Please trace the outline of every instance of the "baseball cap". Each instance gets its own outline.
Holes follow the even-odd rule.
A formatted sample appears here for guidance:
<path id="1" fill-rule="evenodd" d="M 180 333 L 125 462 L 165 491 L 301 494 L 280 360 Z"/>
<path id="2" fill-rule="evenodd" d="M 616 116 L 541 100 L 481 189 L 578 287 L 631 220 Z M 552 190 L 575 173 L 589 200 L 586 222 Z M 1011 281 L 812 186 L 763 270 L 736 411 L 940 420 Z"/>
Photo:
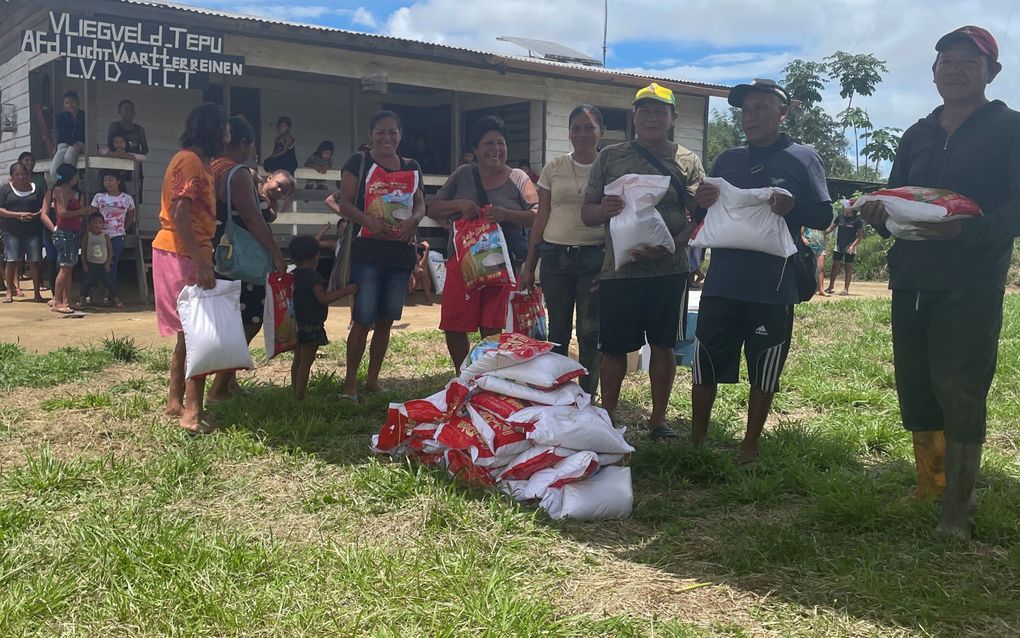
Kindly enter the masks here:
<path id="1" fill-rule="evenodd" d="M 981 53 L 990 57 L 993 62 L 998 62 L 999 49 L 996 41 L 989 31 L 981 27 L 969 25 L 957 29 L 940 37 L 935 46 L 936 51 L 941 52 L 952 43 L 963 41 L 973 43 Z"/>
<path id="2" fill-rule="evenodd" d="M 651 84 L 637 91 L 632 105 L 637 105 L 638 101 L 651 100 L 661 102 L 669 105 L 675 108 L 676 104 L 675 96 L 671 90 L 661 86 L 656 83 Z"/>
<path id="3" fill-rule="evenodd" d="M 778 96 L 786 105 L 790 105 L 790 97 L 786 90 L 781 87 L 774 80 L 768 79 L 755 79 L 749 84 L 740 84 L 732 88 L 728 97 L 728 103 L 732 106 L 737 108 L 741 107 L 746 96 L 751 92 L 759 92 L 771 94 Z"/>

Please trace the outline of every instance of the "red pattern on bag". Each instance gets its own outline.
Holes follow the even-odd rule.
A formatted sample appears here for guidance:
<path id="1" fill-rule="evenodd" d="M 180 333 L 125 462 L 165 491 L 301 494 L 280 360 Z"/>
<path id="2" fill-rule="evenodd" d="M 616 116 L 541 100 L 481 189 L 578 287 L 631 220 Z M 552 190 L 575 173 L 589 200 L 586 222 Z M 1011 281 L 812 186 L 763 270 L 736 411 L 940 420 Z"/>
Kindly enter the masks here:
<path id="1" fill-rule="evenodd" d="M 298 344 L 296 319 L 293 306 L 294 277 L 292 273 L 281 274 L 273 272 L 268 275 L 266 288 L 268 301 L 264 319 L 267 355 L 270 359 L 281 353 L 295 349 Z"/>
<path id="2" fill-rule="evenodd" d="M 904 186 L 896 188 L 878 190 L 866 194 L 872 196 L 890 196 L 908 200 L 922 202 L 940 206 L 946 209 L 949 216 L 961 215 L 972 216 L 980 216 L 982 212 L 979 204 L 972 199 L 949 190 L 932 188 L 909 186 Z"/>

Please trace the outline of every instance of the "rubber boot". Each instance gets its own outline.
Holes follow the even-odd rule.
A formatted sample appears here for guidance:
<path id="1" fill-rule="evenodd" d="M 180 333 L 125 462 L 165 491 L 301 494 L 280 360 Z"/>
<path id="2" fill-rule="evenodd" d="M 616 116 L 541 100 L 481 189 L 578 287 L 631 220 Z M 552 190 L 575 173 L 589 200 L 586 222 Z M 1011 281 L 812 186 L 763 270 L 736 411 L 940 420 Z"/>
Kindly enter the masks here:
<path id="1" fill-rule="evenodd" d="M 942 499 L 938 526 L 935 531 L 938 536 L 948 539 L 952 538 L 966 540 L 971 537 L 972 527 L 971 518 L 976 506 L 975 488 L 979 473 L 983 444 L 966 444 L 948 441 L 946 445 L 946 465 L 947 487 Z"/>
<path id="2" fill-rule="evenodd" d="M 932 498 L 937 499 L 941 498 L 946 488 L 945 460 L 946 446 L 944 431 L 913 432 L 913 444 L 917 476 L 917 485 L 912 494 L 913 499 L 922 500 Z"/>

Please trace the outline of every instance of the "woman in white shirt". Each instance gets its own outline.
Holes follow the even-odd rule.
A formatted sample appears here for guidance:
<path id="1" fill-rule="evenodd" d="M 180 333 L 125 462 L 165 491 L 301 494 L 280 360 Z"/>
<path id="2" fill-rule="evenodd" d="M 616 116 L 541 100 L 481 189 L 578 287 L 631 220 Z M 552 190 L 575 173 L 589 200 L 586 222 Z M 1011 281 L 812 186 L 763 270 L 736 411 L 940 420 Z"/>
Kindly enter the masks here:
<path id="1" fill-rule="evenodd" d="M 575 309 L 580 362 L 590 373 L 580 381 L 586 392 L 596 394 L 599 373 L 598 337 L 599 333 L 597 284 L 605 253 L 605 232 L 602 226 L 586 226 L 581 219 L 581 210 L 589 177 L 604 131 L 603 117 L 598 108 L 584 103 L 573 110 L 569 118 L 569 138 L 574 152 L 551 160 L 543 169 L 538 181 L 539 208 L 530 236 L 528 255 L 520 274 L 520 289 L 533 289 L 536 268 L 541 257 L 541 283 L 548 312 L 549 340 L 559 344 L 555 351 L 566 355 L 570 344 Z"/>

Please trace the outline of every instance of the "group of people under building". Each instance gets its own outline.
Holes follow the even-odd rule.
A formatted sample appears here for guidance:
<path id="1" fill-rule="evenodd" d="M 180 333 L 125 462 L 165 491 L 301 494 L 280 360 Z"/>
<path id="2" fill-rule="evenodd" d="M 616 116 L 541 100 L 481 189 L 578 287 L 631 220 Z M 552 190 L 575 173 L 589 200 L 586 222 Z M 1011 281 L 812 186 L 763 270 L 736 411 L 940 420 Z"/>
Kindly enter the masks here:
<path id="1" fill-rule="evenodd" d="M 535 184 L 523 170 L 507 166 L 507 129 L 497 116 L 484 116 L 471 127 L 469 142 L 474 161 L 458 167 L 427 205 L 423 190 L 414 193 L 411 215 L 393 227 L 365 212 L 366 180 L 373 167 L 388 173 L 422 171 L 418 162 L 398 155 L 403 130 L 398 113 L 382 110 L 369 121 L 370 145 L 342 163 L 340 188 L 326 202 L 355 231 L 350 244 L 350 275 L 336 287 L 314 272 L 319 243 L 301 236 L 290 244 L 299 275 L 295 291 L 301 349 L 294 368 L 295 393 L 300 399 L 316 347 L 326 342 L 324 323 L 329 302 L 353 295 L 352 322 L 347 338 L 346 373 L 339 400 L 358 402 L 360 393 L 378 393 L 392 325 L 401 318 L 409 278 L 418 258 L 415 246 L 417 228 L 426 215 L 442 224 L 484 214 L 502 228 L 522 290 L 541 284 L 547 304 L 550 338 L 564 354 L 576 333 L 580 361 L 590 373 L 581 383 L 615 419 L 629 353 L 649 345 L 651 399 L 646 434 L 657 441 L 678 437 L 666 418 L 677 365 L 674 349 L 684 330 L 691 269 L 686 248 L 693 229 L 720 196 L 705 176 L 721 177 L 737 188 L 781 187 L 768 204 L 798 242 L 806 229 L 830 231 L 835 221 L 819 154 L 781 131 L 792 97 L 775 81 L 758 80 L 732 88 L 728 102 L 738 109 L 747 144 L 721 153 L 707 173 L 698 155 L 669 139 L 678 112 L 672 91 L 654 83 L 636 92 L 632 111 L 634 140 L 602 148 L 604 125 L 599 108 L 582 103 L 568 117 L 572 152 L 545 164 Z M 967 538 L 986 427 L 986 400 L 995 370 L 1005 284 L 1014 239 L 1020 231 L 1020 114 L 984 93 L 1001 69 L 995 39 L 984 29 L 968 25 L 937 40 L 932 73 L 943 104 L 905 131 L 888 184 L 946 188 L 978 201 L 984 216 L 923 227 L 924 241 L 897 240 L 889 253 L 895 375 L 903 423 L 912 433 L 918 478 L 916 496 L 941 498 L 939 533 Z M 294 190 L 293 176 L 281 169 L 264 180 L 251 170 L 235 170 L 253 159 L 255 134 L 243 117 L 227 118 L 219 106 L 204 104 L 194 109 L 162 183 L 160 230 L 153 243 L 153 276 L 160 333 L 176 338 L 166 411 L 190 432 L 207 433 L 216 428 L 204 410 L 204 378 L 184 379 L 185 341 L 175 304 L 183 285 L 214 286 L 213 248 L 229 214 L 270 254 L 274 269 L 283 274 L 289 266 L 269 227 L 278 204 Z M 760 252 L 714 248 L 701 295 L 692 368 L 691 443 L 706 441 L 718 383 L 737 383 L 742 355 L 746 361 L 750 387 L 745 434 L 738 453 L 742 464 L 757 460 L 759 441 L 789 353 L 800 291 L 790 260 Z M 604 195 L 604 187 L 625 174 L 669 175 L 671 186 L 656 206 L 678 248 L 639 250 L 633 262 L 616 267 L 609 222 L 624 209 L 622 198 Z M 453 367 L 459 370 L 475 333 L 489 336 L 505 328 L 509 284 L 466 291 L 455 251 L 449 251 L 440 322 Z M 244 285 L 241 299 L 248 340 L 258 332 L 264 293 L 258 286 Z M 871 201 L 859 218 L 887 237 L 883 204 Z M 230 373 L 215 378 L 209 399 L 230 400 L 237 388 Z M 366 379 L 357 378 L 367 348 L 369 360 Z M 287 135 L 277 143 L 287 156 Z"/>

